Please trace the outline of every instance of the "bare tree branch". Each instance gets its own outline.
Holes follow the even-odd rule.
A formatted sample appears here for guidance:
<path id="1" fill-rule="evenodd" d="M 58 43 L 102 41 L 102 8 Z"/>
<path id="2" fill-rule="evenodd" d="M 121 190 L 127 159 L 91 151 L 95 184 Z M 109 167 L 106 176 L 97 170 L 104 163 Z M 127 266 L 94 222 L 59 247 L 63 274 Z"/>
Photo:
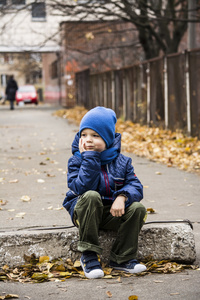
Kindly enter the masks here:
<path id="1" fill-rule="evenodd" d="M 111 20 L 121 20 L 125 22 L 131 22 L 135 27 L 138 33 L 139 40 L 145 53 L 145 58 L 151 58 L 165 52 L 166 54 L 178 51 L 178 48 L 181 40 L 187 29 L 188 23 L 191 22 L 195 23 L 200 22 L 200 1 L 198 0 L 195 9 L 189 10 L 188 7 L 189 0 L 137 0 L 104 0 L 99 1 L 89 0 L 85 1 L 77 0 L 49 0 L 45 2 L 51 14 L 52 15 L 65 16 L 67 21 L 85 21 L 98 20 L 102 21 Z M 13 7 L 0 6 L 0 16 L 6 13 L 8 14 L 13 11 Z M 27 9 L 33 3 L 38 3 L 39 1 L 33 1 L 31 4 L 20 7 L 19 10 Z M 8 24 L 4 24 L 3 30 L 5 30 Z M 188 17 L 192 13 L 192 17 Z"/>

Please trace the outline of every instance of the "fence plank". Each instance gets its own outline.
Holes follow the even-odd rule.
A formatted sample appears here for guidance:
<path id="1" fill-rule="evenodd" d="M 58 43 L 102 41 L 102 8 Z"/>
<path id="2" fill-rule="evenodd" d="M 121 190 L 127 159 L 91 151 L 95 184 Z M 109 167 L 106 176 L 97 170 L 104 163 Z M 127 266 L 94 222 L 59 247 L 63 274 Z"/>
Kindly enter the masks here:
<path id="1" fill-rule="evenodd" d="M 76 73 L 77 104 L 82 105 L 89 109 L 95 106 L 100 105 L 114 109 L 118 117 L 123 117 L 137 123 L 152 125 L 168 128 L 173 130 L 180 129 L 187 132 L 193 136 L 200 136 L 200 83 L 199 79 L 200 75 L 200 48 L 194 51 L 190 51 L 186 53 L 178 53 L 164 57 L 161 57 L 129 67 L 118 70 L 113 70 L 102 73 L 90 75 L 89 70 Z"/>

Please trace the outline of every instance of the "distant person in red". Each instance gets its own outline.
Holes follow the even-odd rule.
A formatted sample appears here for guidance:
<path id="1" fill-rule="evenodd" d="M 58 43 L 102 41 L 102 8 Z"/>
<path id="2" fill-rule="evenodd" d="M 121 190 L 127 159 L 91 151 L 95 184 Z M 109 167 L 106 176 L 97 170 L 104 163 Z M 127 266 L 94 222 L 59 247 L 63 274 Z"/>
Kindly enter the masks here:
<path id="1" fill-rule="evenodd" d="M 10 101 L 10 109 L 13 110 L 14 108 L 14 104 L 16 92 L 18 90 L 18 86 L 16 81 L 15 80 L 13 75 L 11 75 L 7 83 L 5 94 L 6 94 L 6 99 Z"/>

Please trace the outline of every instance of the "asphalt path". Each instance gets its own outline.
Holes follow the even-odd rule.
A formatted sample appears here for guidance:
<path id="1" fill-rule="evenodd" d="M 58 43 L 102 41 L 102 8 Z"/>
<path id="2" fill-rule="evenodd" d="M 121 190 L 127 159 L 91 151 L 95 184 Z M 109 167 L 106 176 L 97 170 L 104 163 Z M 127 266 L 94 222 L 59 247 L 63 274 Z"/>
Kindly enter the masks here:
<path id="1" fill-rule="evenodd" d="M 52 115 L 59 107 L 48 106 L 50 105 L 17 107 L 14 111 L 10 111 L 8 105 L 0 106 L 0 231 L 4 232 L 29 228 L 54 228 L 72 225 L 69 215 L 61 206 L 67 190 L 66 178 L 67 162 L 71 154 L 71 144 L 78 127 L 64 119 Z M 0 296 L 8 294 L 19 294 L 19 299 L 50 300 L 75 299 L 108 299 L 110 290 L 110 299 L 127 299 L 132 295 L 137 295 L 138 299 L 145 300 L 157 299 L 162 300 L 169 299 L 200 300 L 200 270 L 187 270 L 181 273 L 171 274 L 153 274 L 149 276 L 141 277 L 122 278 L 120 283 L 114 279 L 108 280 L 104 279 L 90 280 L 70 279 L 64 282 L 50 282 L 39 284 L 25 284 L 6 282 L 0 282 Z M 200 176 L 167 166 L 130 154 L 126 154 L 131 157 L 137 174 L 144 186 L 144 198 L 142 202 L 146 207 L 154 209 L 156 213 L 148 215 L 147 222 L 163 222 L 189 219 L 193 223 L 196 245 L 197 259 L 195 264 L 200 264 Z"/>

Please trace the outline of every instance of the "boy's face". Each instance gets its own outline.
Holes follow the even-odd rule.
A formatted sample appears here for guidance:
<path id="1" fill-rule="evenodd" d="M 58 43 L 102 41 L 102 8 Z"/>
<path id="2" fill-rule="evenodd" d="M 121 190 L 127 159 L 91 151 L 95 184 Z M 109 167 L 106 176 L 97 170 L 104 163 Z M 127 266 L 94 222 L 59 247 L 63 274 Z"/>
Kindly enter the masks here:
<path id="1" fill-rule="evenodd" d="M 87 151 L 94 151 L 101 152 L 105 150 L 106 150 L 106 145 L 104 141 L 100 136 L 98 136 L 100 135 L 93 130 L 89 129 L 85 129 L 81 131 L 81 136 L 79 144 L 80 152 Z"/>

